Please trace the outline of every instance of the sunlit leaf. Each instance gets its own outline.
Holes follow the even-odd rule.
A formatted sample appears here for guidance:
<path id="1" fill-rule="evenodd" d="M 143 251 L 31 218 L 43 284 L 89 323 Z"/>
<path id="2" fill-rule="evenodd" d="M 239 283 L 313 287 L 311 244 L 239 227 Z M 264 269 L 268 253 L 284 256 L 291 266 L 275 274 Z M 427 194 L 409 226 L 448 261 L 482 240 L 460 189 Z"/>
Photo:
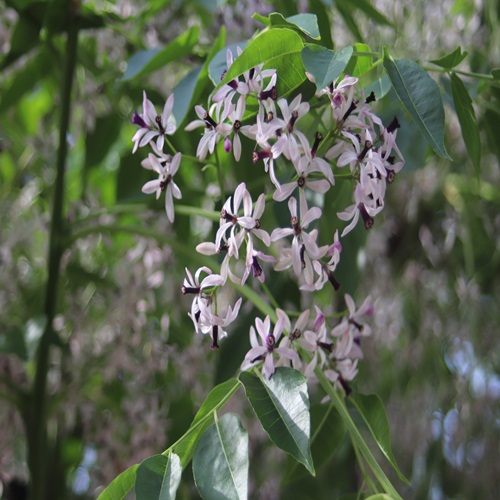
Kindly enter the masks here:
<path id="1" fill-rule="evenodd" d="M 310 446 L 310 423 L 309 400 L 307 388 L 307 378 L 297 371 L 290 368 L 278 368 L 270 380 L 255 375 L 247 372 L 242 372 L 239 378 L 244 385 L 246 394 L 264 429 L 275 444 L 282 449 L 293 456 L 306 467 L 311 474 L 315 475 Z"/>
<path id="2" fill-rule="evenodd" d="M 450 74 L 451 85 L 454 104 L 461 128 L 463 138 L 469 155 L 477 173 L 479 173 L 481 156 L 481 144 L 479 130 L 475 114 L 470 96 L 465 86 L 460 78 L 455 74 Z"/>
<path id="3" fill-rule="evenodd" d="M 346 74 L 356 77 L 360 77 L 367 72 L 373 67 L 373 57 L 369 55 L 359 55 L 353 54 L 345 70 Z M 366 44 L 360 43 L 356 43 L 353 47 L 353 52 L 371 52 L 370 47 Z"/>
<path id="4" fill-rule="evenodd" d="M 401 480 L 409 484 L 407 479 L 398 467 L 392 451 L 391 444 L 389 421 L 383 404 L 378 395 L 364 395 L 359 393 L 355 393 L 349 398 L 363 418 L 376 442 L 384 455 L 397 473 Z"/>
<path id="5" fill-rule="evenodd" d="M 462 54 L 462 49 L 459 45 L 457 48 L 450 53 L 446 55 L 441 58 L 432 60 L 430 62 L 446 69 L 450 69 L 455 67 L 458 65 L 467 57 L 468 53 L 466 50 Z"/>
<path id="6" fill-rule="evenodd" d="M 151 73 L 163 67 L 173 61 L 178 60 L 190 54 L 195 44 L 198 40 L 199 28 L 194 26 L 187 31 L 169 43 L 163 49 L 145 50 L 137 52 L 129 59 L 126 70 L 121 80 L 128 80 Z"/>
<path id="7" fill-rule="evenodd" d="M 165 500 L 174 499 L 181 479 L 182 471 L 182 467 L 179 457 L 172 452 L 167 455 L 155 455 L 144 460 L 139 466 L 136 473 L 136 479 L 135 488 L 136 498 L 142 500 Z"/>
<path id="8" fill-rule="evenodd" d="M 122 500 L 129 492 L 133 487 L 136 480 L 136 474 L 139 464 L 130 467 L 123 472 L 114 479 L 99 496 L 97 500 Z"/>
<path id="9" fill-rule="evenodd" d="M 248 435 L 237 414 L 228 413 L 215 421 L 214 425 L 204 433 L 196 449 L 193 459 L 193 474 L 197 488 L 203 498 L 212 499 L 246 499 L 248 488 Z"/>
<path id="10" fill-rule="evenodd" d="M 353 49 L 350 45 L 337 52 L 320 47 L 316 45 L 307 45 L 302 51 L 302 58 L 306 69 L 315 79 L 316 87 L 319 90 L 329 85 L 337 79 L 344 71 L 352 55 Z"/>
<path id="11" fill-rule="evenodd" d="M 250 41 L 240 56 L 235 60 L 222 81 L 221 85 L 229 82 L 246 71 L 251 69 L 264 62 L 264 67 L 276 69 L 278 76 L 277 87 L 279 97 L 285 97 L 299 87 L 306 79 L 304 66 L 300 55 L 303 47 L 303 42 L 300 36 L 293 30 L 282 28 L 277 28 L 261 33 Z"/>
<path id="12" fill-rule="evenodd" d="M 304 33 L 311 38 L 316 40 L 320 39 L 320 35 L 319 31 L 317 18 L 315 14 L 307 13 L 299 14 L 285 18 L 282 14 L 275 12 L 266 17 L 256 13 L 251 17 L 260 21 L 267 26 L 272 27 L 276 27 L 280 26 L 292 28 L 298 28 L 300 32 Z"/>
<path id="13" fill-rule="evenodd" d="M 209 426 L 213 424 L 213 417 L 205 418 L 215 409 L 228 399 L 235 391 L 240 384 L 239 380 L 231 379 L 218 385 L 211 390 L 192 422 L 188 431 L 178 443 L 174 446 L 173 450 L 180 458 L 184 467 L 188 464 L 192 457 L 197 444 L 200 438 Z"/>
<path id="14" fill-rule="evenodd" d="M 439 88 L 435 81 L 414 61 L 401 59 L 395 60 L 390 56 L 386 48 L 384 48 L 384 67 L 400 100 L 412 117 L 420 131 L 438 155 L 445 159 L 451 159 L 446 150 L 444 143 L 444 112 L 442 100 Z"/>

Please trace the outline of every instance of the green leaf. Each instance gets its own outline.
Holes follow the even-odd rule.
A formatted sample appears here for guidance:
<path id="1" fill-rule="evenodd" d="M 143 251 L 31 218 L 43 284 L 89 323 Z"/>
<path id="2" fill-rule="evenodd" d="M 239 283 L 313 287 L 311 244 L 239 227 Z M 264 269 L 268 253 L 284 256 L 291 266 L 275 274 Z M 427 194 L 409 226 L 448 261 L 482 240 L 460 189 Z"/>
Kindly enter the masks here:
<path id="1" fill-rule="evenodd" d="M 321 0 L 309 0 L 309 8 L 312 12 L 316 14 L 320 34 L 321 44 L 323 47 L 332 49 L 334 47 L 331 30 L 330 18 L 329 13 L 331 12 L 331 8 L 328 8 L 326 4 Z"/>
<path id="2" fill-rule="evenodd" d="M 446 69 L 451 69 L 455 67 L 461 63 L 467 56 L 468 52 L 466 51 L 462 53 L 462 49 L 459 45 L 455 50 L 439 59 L 431 60 L 430 62 Z"/>
<path id="3" fill-rule="evenodd" d="M 198 39 L 199 30 L 198 26 L 194 26 L 166 45 L 163 49 L 147 50 L 142 50 L 137 52 L 129 59 L 126 70 L 122 78 L 122 81 L 130 80 L 153 72 L 163 67 L 171 62 L 182 58 L 190 54 Z"/>
<path id="4" fill-rule="evenodd" d="M 207 85 L 209 78 L 209 71 L 210 65 L 217 54 L 221 52 L 225 44 L 226 36 L 226 30 L 222 26 L 218 37 L 214 42 L 206 59 L 204 64 L 200 67 L 195 68 L 190 72 L 178 83 L 174 89 L 174 93 L 175 97 L 174 102 L 173 113 L 176 119 L 178 128 L 180 127 L 186 116 L 189 111 L 197 101 Z"/>
<path id="5" fill-rule="evenodd" d="M 276 28 L 262 33 L 251 40 L 240 56 L 233 62 L 219 86 L 229 82 L 240 75 L 262 63 L 265 68 L 273 68 L 277 70 L 278 76 L 277 86 L 279 97 L 285 97 L 299 87 L 306 79 L 304 66 L 300 55 L 303 47 L 302 39 L 295 31 L 283 28 Z"/>
<path id="6" fill-rule="evenodd" d="M 491 70 L 491 74 L 495 80 L 500 80 L 500 69 L 496 68 L 498 69 L 493 69 Z"/>
<path id="7" fill-rule="evenodd" d="M 128 152 L 120 157 L 120 163 L 116 178 L 116 201 L 121 202 L 153 201 L 153 198 L 143 194 L 141 190 L 141 186 L 154 177 L 151 172 L 141 167 L 141 157 L 131 152 Z M 157 203 L 164 203 L 163 196 Z"/>
<path id="8" fill-rule="evenodd" d="M 182 467 L 179 457 L 170 452 L 167 456 L 161 454 L 150 457 L 144 460 L 139 467 L 136 474 L 135 492 L 137 500 L 165 500 L 174 499 L 181 479 L 182 471 Z"/>
<path id="9" fill-rule="evenodd" d="M 223 405 L 232 395 L 240 385 L 239 381 L 235 379 L 231 379 L 218 385 L 211 390 L 192 422 L 189 429 L 181 439 L 172 447 L 174 452 L 179 456 L 184 467 L 188 464 L 192 457 L 197 444 L 203 434 L 213 422 L 213 417 L 206 418 L 209 414 Z"/>
<path id="10" fill-rule="evenodd" d="M 368 85 L 364 89 L 365 95 L 369 95 L 373 91 L 375 95 L 378 100 L 382 99 L 391 90 L 392 86 L 391 82 L 387 74 L 383 74 L 380 78 Z"/>
<path id="11" fill-rule="evenodd" d="M 263 16 L 257 13 L 253 14 L 252 17 L 269 27 L 279 27 L 279 26 L 291 28 L 298 28 L 298 30 L 313 39 L 318 40 L 320 39 L 320 34 L 316 14 L 306 13 L 294 15 L 286 18 L 281 14 L 276 12 L 271 14 L 267 17 Z"/>
<path id="12" fill-rule="evenodd" d="M 311 448 L 312 456 L 314 461 L 315 469 L 319 471 L 321 467 L 329 462 L 341 443 L 346 433 L 346 429 L 340 416 L 332 404 L 328 405 L 322 404 L 317 404 L 311 407 L 311 427 L 313 431 L 313 435 L 311 439 Z M 306 472 L 304 468 L 297 469 L 298 463 L 294 460 L 289 460 L 287 464 L 284 481 L 288 483 L 301 478 Z"/>
<path id="13" fill-rule="evenodd" d="M 208 499 L 246 499 L 248 487 L 248 435 L 237 414 L 228 413 L 216 420 L 214 425 L 209 428 L 202 437 L 197 447 L 193 460 L 193 473 L 196 485 L 201 496 Z"/>
<path id="14" fill-rule="evenodd" d="M 480 170 L 481 148 L 480 134 L 475 114 L 470 96 L 465 86 L 460 78 L 455 74 L 450 74 L 451 85 L 454 104 L 461 128 L 463 138 L 470 158 L 478 175 Z"/>
<path id="15" fill-rule="evenodd" d="M 383 404 L 378 395 L 364 395 L 359 393 L 355 393 L 349 398 L 363 418 L 376 442 L 384 455 L 397 473 L 401 480 L 409 484 L 409 481 L 399 469 L 392 451 L 391 447 L 390 428 L 386 412 Z"/>
<path id="16" fill-rule="evenodd" d="M 413 61 L 401 59 L 395 61 L 390 55 L 385 47 L 383 64 L 399 98 L 412 117 L 420 131 L 438 155 L 445 159 L 451 159 L 446 150 L 444 143 L 444 112 L 442 100 L 438 85 L 418 64 Z"/>
<path id="17" fill-rule="evenodd" d="M 337 79 L 344 71 L 352 55 L 353 49 L 351 45 L 337 52 L 315 45 L 307 45 L 302 51 L 301 55 L 306 69 L 315 79 L 317 89 L 319 90 L 329 85 Z"/>
<path id="18" fill-rule="evenodd" d="M 356 2 L 351 2 L 348 0 L 337 0 L 339 4 L 349 9 L 353 10 L 352 7 L 354 7 L 362 11 L 371 19 L 377 23 L 388 26 L 393 26 L 393 23 L 383 14 L 375 8 L 369 0 L 356 0 Z"/>
<path id="19" fill-rule="evenodd" d="M 307 388 L 307 378 L 297 371 L 290 368 L 278 368 L 270 380 L 243 371 L 238 377 L 244 385 L 246 394 L 264 429 L 275 444 L 294 457 L 307 468 L 314 477 L 315 472 L 310 449 L 310 423 L 309 400 Z"/>
<path id="20" fill-rule="evenodd" d="M 139 464 L 137 464 L 128 468 L 113 480 L 104 490 L 99 496 L 97 500 L 122 500 L 129 492 L 132 488 L 136 480 L 136 474 Z"/>
<path id="21" fill-rule="evenodd" d="M 31 57 L 24 62 L 23 66 L 16 70 L 9 80 L 4 79 L 1 86 L 0 97 L 0 113 L 16 105 L 25 94 L 30 91 L 54 69 L 54 59 L 52 59 L 46 47 L 42 47 L 33 53 Z"/>
<path id="22" fill-rule="evenodd" d="M 95 122 L 95 126 L 93 131 L 87 133 L 85 143 L 85 168 L 91 168 L 99 165 L 104 159 L 108 153 L 111 147 L 118 137 L 122 124 L 122 118 L 116 113 L 112 112 L 105 116 L 98 117 Z"/>
<path id="23" fill-rule="evenodd" d="M 10 43 L 10 49 L 7 55 L 3 59 L 0 64 L 0 71 L 4 69 L 14 62 L 20 57 L 27 53 L 39 43 L 39 34 L 41 26 L 35 23 L 30 19 L 28 21 L 27 17 L 21 16 L 18 21 L 13 31 Z"/>
<path id="24" fill-rule="evenodd" d="M 203 67 L 199 66 L 192 69 L 188 74 L 183 77 L 175 87 L 173 91 L 174 95 L 174 103 L 172 112 L 176 120 L 178 128 L 184 119 L 192 106 L 192 103 L 196 87 Z"/>
<path id="25" fill-rule="evenodd" d="M 345 70 L 346 74 L 356 77 L 360 77 L 367 72 L 373 67 L 373 56 L 365 55 L 359 55 L 353 54 Z M 360 43 L 356 43 L 353 47 L 354 52 L 371 52 L 370 47 L 366 44 Z"/>
<path id="26" fill-rule="evenodd" d="M 14 327 L 0 334 L 0 352 L 7 354 L 13 354 L 19 357 L 23 361 L 28 361 L 28 353 L 24 338 L 23 329 L 19 327 Z"/>
<path id="27" fill-rule="evenodd" d="M 353 15 L 354 11 L 352 8 L 353 4 L 352 2 L 346 3 L 342 1 L 335 2 L 335 6 L 343 20 L 346 26 L 353 35 L 356 40 L 363 43 L 364 38 Z"/>
<path id="28" fill-rule="evenodd" d="M 221 48 L 215 55 L 209 63 L 208 68 L 209 78 L 211 79 L 215 86 L 219 85 L 225 73 L 228 69 L 227 64 L 227 50 L 230 50 L 233 56 L 233 60 L 237 60 L 238 54 L 237 50 L 239 47 L 242 51 L 247 45 L 249 43 L 245 41 L 231 44 L 227 47 Z"/>

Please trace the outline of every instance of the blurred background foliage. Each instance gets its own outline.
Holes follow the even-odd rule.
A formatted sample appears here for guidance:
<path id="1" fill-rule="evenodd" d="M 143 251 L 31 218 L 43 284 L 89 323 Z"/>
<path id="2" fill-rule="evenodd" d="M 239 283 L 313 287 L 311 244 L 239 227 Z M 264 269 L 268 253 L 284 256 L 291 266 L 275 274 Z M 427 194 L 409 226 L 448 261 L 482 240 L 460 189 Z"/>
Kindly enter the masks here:
<path id="1" fill-rule="evenodd" d="M 459 68 L 483 74 L 500 65 L 499 0 L 387 1 L 249 1 L 200 0 L 96 1 L 83 2 L 70 128 L 65 209 L 70 246 L 62 256 L 62 273 L 49 375 L 51 453 L 47 452 L 51 489 L 46 498 L 93 498 L 122 470 L 165 448 L 183 434 L 211 386 L 234 375 L 248 347 L 248 329 L 255 316 L 247 303 L 236 326 L 217 354 L 194 331 L 187 312 L 191 304 L 179 293 L 186 265 L 193 269 L 203 262 L 193 249 L 201 241 L 213 238 L 212 222 L 178 213 L 173 227 L 166 219 L 162 203 L 143 196 L 139 188 L 151 177 L 139 166 L 145 152 L 131 154 L 132 112 L 141 108 L 143 88 L 158 108 L 176 88 L 176 117 L 185 116 L 171 142 L 181 151 L 195 151 L 198 134 L 183 134 L 183 126 L 195 117 L 192 104 L 205 104 L 212 84 L 197 86 L 193 103 L 189 93 L 209 51 L 250 38 L 260 25 L 251 14 L 313 12 L 318 15 L 322 36 L 336 48 L 363 41 L 376 51 L 386 44 L 395 56 L 415 59 L 425 67 L 459 45 L 470 53 Z M 481 169 L 477 173 L 468 157 L 454 110 L 448 80 L 440 73 L 430 72 L 443 91 L 447 121 L 447 148 L 454 161 L 439 160 L 427 147 L 391 91 L 379 104 L 378 111 L 388 121 L 397 113 L 403 125 L 397 136 L 407 164 L 388 194 L 386 208 L 369 234 L 360 228 L 346 237 L 338 278 L 344 290 L 361 299 L 370 293 L 376 306 L 374 334 L 364 345 L 365 355 L 356 384 L 359 391 L 379 393 L 388 410 L 395 456 L 413 485 L 407 488 L 387 469 L 404 498 L 500 498 L 500 354 L 498 328 L 500 321 L 500 141 L 500 87 L 472 78 L 463 78 L 473 98 L 482 140 Z M 57 147 L 61 68 L 65 45 L 65 16 L 49 15 L 61 2 L 0 1 L 0 309 L 0 477 L 4 498 L 23 498 L 28 478 L 26 436 L 19 401 L 12 395 L 31 386 L 36 368 L 34 354 L 44 326 L 43 306 L 47 276 L 47 246 Z M 353 451 L 332 415 L 330 440 L 316 453 L 333 457 L 313 479 L 297 471 L 280 450 L 273 449 L 243 400 L 233 399 L 230 410 L 239 412 L 251 436 L 251 498 L 347 498 L 358 490 L 361 479 Z M 183 160 L 178 182 L 183 192 L 182 204 L 218 210 L 216 169 Z M 263 188 L 264 176 L 247 159 L 237 165 L 221 150 L 227 195 L 243 180 L 251 191 Z M 301 297 L 289 278 L 281 274 L 269 286 L 283 304 L 296 309 L 310 305 L 311 296 Z M 149 74 L 130 76 L 132 58 L 155 56 L 161 62 Z M 196 496 L 187 468 L 179 492 L 181 499 Z M 268 225 L 289 217 L 285 206 L 266 212 Z M 318 304 L 341 303 L 329 290 L 315 298 Z M 327 207 L 350 194 L 338 184 Z M 314 403 L 323 397 L 311 388 Z"/>

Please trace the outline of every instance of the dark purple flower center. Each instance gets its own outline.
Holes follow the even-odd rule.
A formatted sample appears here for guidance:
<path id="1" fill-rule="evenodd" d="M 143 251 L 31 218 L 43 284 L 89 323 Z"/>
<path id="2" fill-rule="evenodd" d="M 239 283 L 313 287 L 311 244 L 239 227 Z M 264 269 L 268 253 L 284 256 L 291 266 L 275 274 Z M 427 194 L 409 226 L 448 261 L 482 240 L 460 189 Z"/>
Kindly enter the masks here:
<path id="1" fill-rule="evenodd" d="M 276 341 L 274 336 L 273 334 L 269 334 L 266 338 L 266 344 L 268 351 L 268 352 L 272 352 L 274 349 Z"/>
<path id="2" fill-rule="evenodd" d="M 144 120 L 141 115 L 139 115 L 135 110 L 132 119 L 132 124 L 137 125 L 142 128 L 149 128 Z"/>

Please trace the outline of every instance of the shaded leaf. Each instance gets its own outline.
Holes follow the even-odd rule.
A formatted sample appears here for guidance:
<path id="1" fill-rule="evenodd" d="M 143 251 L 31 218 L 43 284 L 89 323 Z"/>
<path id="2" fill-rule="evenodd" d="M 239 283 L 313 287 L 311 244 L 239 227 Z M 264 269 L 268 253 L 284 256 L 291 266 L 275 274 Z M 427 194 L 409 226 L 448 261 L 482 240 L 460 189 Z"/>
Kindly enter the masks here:
<path id="1" fill-rule="evenodd" d="M 238 76 L 262 63 L 265 68 L 272 68 L 277 70 L 278 76 L 277 86 L 279 97 L 284 97 L 298 88 L 306 79 L 304 66 L 300 55 L 303 47 L 302 39 L 295 31 L 283 28 L 276 28 L 262 33 L 250 41 L 239 57 L 233 63 L 226 74 L 220 85 L 227 83 Z"/>
<path id="2" fill-rule="evenodd" d="M 23 333 L 23 329 L 19 327 L 14 327 L 0 334 L 0 352 L 7 354 L 13 354 L 19 357 L 23 361 L 28 361 L 28 353 L 25 342 Z"/>
<path id="3" fill-rule="evenodd" d="M 99 496 L 97 500 L 122 500 L 129 492 L 132 488 L 136 480 L 136 474 L 139 464 L 130 467 L 115 478 L 104 490 Z"/>
<path id="4" fill-rule="evenodd" d="M 352 3 L 347 0 L 337 0 L 338 3 L 352 10 L 352 6 L 364 12 L 367 16 L 367 17 L 380 24 L 388 26 L 393 26 L 393 23 L 383 14 L 373 6 L 369 0 L 358 0 L 354 3 Z"/>
<path id="5" fill-rule="evenodd" d="M 0 63 L 0 70 L 4 69 L 14 62 L 20 57 L 27 53 L 37 45 L 40 43 L 39 34 L 41 27 L 40 25 L 34 22 L 27 16 L 20 15 L 11 37 L 10 44 L 10 50 Z"/>
<path id="6" fill-rule="evenodd" d="M 335 6 L 350 32 L 353 34 L 354 38 L 360 42 L 364 42 L 364 37 L 359 28 L 357 24 L 353 15 L 352 2 L 336 1 Z"/>
<path id="7" fill-rule="evenodd" d="M 11 107 L 16 105 L 19 100 L 28 92 L 32 90 L 36 85 L 52 71 L 54 70 L 54 64 L 46 47 L 42 47 L 33 53 L 33 57 L 25 61 L 25 64 L 16 71 L 8 81 L 3 80 L 0 95 L 0 113 Z"/>
<path id="8" fill-rule="evenodd" d="M 173 453 L 166 455 L 155 455 L 144 460 L 139 466 L 136 473 L 135 493 L 138 500 L 167 500 L 175 498 L 177 489 L 181 480 L 182 468 L 179 457 Z"/>
<path id="9" fill-rule="evenodd" d="M 108 153 L 110 148 L 118 137 L 122 124 L 122 118 L 117 114 L 113 112 L 105 116 L 98 117 L 95 122 L 94 130 L 86 134 L 85 147 L 85 168 L 91 168 L 99 165 L 104 159 Z"/>
<path id="10" fill-rule="evenodd" d="M 317 19 L 320 33 L 321 45 L 326 48 L 333 49 L 334 46 L 332 37 L 330 20 L 329 15 L 330 10 L 322 0 L 309 0 L 309 7 L 312 12 L 316 14 Z"/>
<path id="11" fill-rule="evenodd" d="M 481 143 L 479 130 L 475 114 L 470 96 L 465 86 L 460 78 L 455 74 L 450 74 L 451 85 L 454 104 L 461 128 L 463 138 L 470 158 L 476 170 L 479 175 L 481 155 Z"/>
<path id="12" fill-rule="evenodd" d="M 466 50 L 462 54 L 462 49 L 459 45 L 455 50 L 441 58 L 432 60 L 430 62 L 446 69 L 450 69 L 455 67 L 458 65 L 467 57 L 468 53 Z"/>
<path id="13" fill-rule="evenodd" d="M 226 30 L 222 26 L 219 35 L 213 44 L 208 54 L 204 64 L 200 67 L 195 68 L 186 75 L 176 86 L 174 90 L 175 99 L 174 102 L 173 113 L 176 119 L 178 128 L 180 127 L 190 109 L 192 108 L 199 98 L 209 81 L 209 68 L 211 63 L 217 54 L 221 51 L 225 44 L 226 36 Z"/>
<path id="14" fill-rule="evenodd" d="M 307 45 L 302 51 L 301 56 L 307 71 L 312 74 L 315 79 L 316 87 L 319 90 L 329 85 L 339 77 L 344 71 L 352 55 L 353 49 L 351 46 L 346 47 L 340 51 L 335 52 L 316 45 Z"/>
<path id="15" fill-rule="evenodd" d="M 500 69 L 492 69 L 491 72 L 492 75 L 495 80 L 500 80 Z"/>
<path id="16" fill-rule="evenodd" d="M 445 159 L 451 159 L 446 150 L 444 143 L 444 112 L 442 100 L 438 85 L 418 64 L 413 61 L 401 59 L 395 61 L 390 55 L 385 47 L 383 63 L 388 75 L 399 98 L 412 117 L 420 131 L 438 155 Z"/>
<path id="17" fill-rule="evenodd" d="M 390 90 L 391 90 L 392 86 L 391 82 L 387 74 L 383 74 L 380 78 L 371 83 L 364 88 L 365 95 L 369 95 L 373 91 L 377 99 L 381 99 L 387 95 Z"/>
<path id="18" fill-rule="evenodd" d="M 153 200 L 153 198 L 142 193 L 141 188 L 146 182 L 154 178 L 154 173 L 141 167 L 141 157 L 137 154 L 130 152 L 121 156 L 120 163 L 116 179 L 116 201 L 121 202 L 131 202 L 138 201 Z M 164 203 L 164 199 L 162 196 L 157 203 Z"/>
<path id="19" fill-rule="evenodd" d="M 318 40 L 320 39 L 320 35 L 317 18 L 315 14 L 305 13 L 294 15 L 286 18 L 281 14 L 275 12 L 266 17 L 256 13 L 251 16 L 269 27 L 276 27 L 281 26 L 285 27 L 298 28 L 298 30 L 313 39 Z"/>
<path id="20" fill-rule="evenodd" d="M 398 467 L 391 447 L 390 428 L 386 412 L 382 402 L 378 395 L 364 395 L 359 393 L 355 393 L 348 398 L 354 405 L 363 418 L 376 442 L 381 450 L 400 478 L 408 484 L 410 483 Z"/>
<path id="21" fill-rule="evenodd" d="M 172 449 L 180 458 L 184 467 L 188 464 L 192 457 L 197 444 L 200 438 L 209 426 L 213 424 L 213 417 L 205 419 L 212 411 L 222 405 L 233 394 L 240 384 L 239 380 L 231 379 L 223 383 L 218 385 L 211 390 L 192 422 L 189 429 L 181 439 Z"/>
<path id="22" fill-rule="evenodd" d="M 311 451 L 314 462 L 315 469 L 319 471 L 321 467 L 328 463 L 339 447 L 344 437 L 346 430 L 342 420 L 340 416 L 332 404 L 328 405 L 322 404 L 317 404 L 311 407 L 311 427 L 313 434 L 311 440 Z M 290 458 L 287 463 L 284 480 L 287 483 L 298 480 L 306 474 L 306 469 L 302 467 L 298 470 L 298 462 Z"/>
<path id="23" fill-rule="evenodd" d="M 126 70 L 122 78 L 123 81 L 128 80 L 151 73 L 163 67 L 169 63 L 191 54 L 192 49 L 198 40 L 199 29 L 197 25 L 193 27 L 166 45 L 163 49 L 145 50 L 138 51 L 129 59 Z"/>
<path id="24" fill-rule="evenodd" d="M 270 380 L 243 371 L 238 377 L 244 385 L 246 394 L 264 429 L 275 444 L 282 449 L 293 456 L 306 467 L 311 474 L 315 475 L 310 446 L 310 425 L 309 398 L 307 388 L 307 378 L 293 368 L 278 368 Z"/>
<path id="25" fill-rule="evenodd" d="M 193 459 L 193 473 L 196 485 L 201 496 L 208 499 L 246 499 L 248 487 L 248 433 L 243 427 L 238 414 L 227 413 L 215 421 L 214 425 L 207 430 L 202 437 L 196 449 Z"/>

